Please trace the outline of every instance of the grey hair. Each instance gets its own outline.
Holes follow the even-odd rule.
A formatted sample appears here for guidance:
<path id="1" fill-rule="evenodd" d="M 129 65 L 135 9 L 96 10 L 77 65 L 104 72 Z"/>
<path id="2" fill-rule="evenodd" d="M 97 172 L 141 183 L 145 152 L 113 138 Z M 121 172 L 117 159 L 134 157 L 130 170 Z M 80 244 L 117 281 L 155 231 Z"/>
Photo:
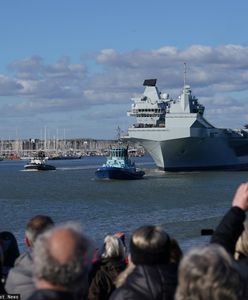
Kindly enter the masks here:
<path id="1" fill-rule="evenodd" d="M 242 298 L 244 287 L 240 275 L 234 266 L 234 262 L 230 256 L 223 247 L 213 244 L 199 248 L 199 247 L 191 249 L 183 258 L 179 267 L 179 281 L 175 298 L 177 300 L 184 300 L 188 299 L 193 300 L 198 300 L 202 299 L 207 300 L 238 300 Z"/>
<path id="2" fill-rule="evenodd" d="M 34 246 L 34 275 L 36 279 L 42 279 L 47 281 L 52 284 L 65 287 L 68 290 L 73 290 L 77 289 L 87 282 L 88 271 L 90 270 L 92 253 L 92 245 L 90 240 L 83 234 L 80 225 L 73 223 L 69 223 L 67 224 L 58 226 L 51 229 L 40 235 L 37 239 Z M 51 252 L 50 249 L 50 242 L 52 235 L 62 229 L 68 229 L 71 233 L 75 240 L 75 247 L 73 257 L 62 265 Z"/>
<path id="3" fill-rule="evenodd" d="M 46 230 L 54 226 L 54 223 L 50 216 L 43 215 L 37 215 L 32 218 L 29 221 L 26 226 L 25 233 L 26 236 L 31 243 L 34 243 L 38 235 L 43 233 Z"/>
<path id="4" fill-rule="evenodd" d="M 107 235 L 104 240 L 104 244 L 103 249 L 101 256 L 103 258 L 123 258 L 124 260 L 125 254 L 125 249 L 123 243 L 118 237 L 111 235 Z"/>

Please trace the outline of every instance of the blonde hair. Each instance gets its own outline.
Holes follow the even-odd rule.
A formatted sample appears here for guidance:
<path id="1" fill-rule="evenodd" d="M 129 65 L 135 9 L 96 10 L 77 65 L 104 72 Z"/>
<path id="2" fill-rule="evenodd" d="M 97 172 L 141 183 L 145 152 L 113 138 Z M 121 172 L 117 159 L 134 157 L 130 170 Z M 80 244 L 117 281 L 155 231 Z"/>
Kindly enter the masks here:
<path id="1" fill-rule="evenodd" d="M 235 266 L 234 262 L 231 257 L 224 248 L 216 244 L 212 244 L 202 247 L 192 248 L 183 258 L 180 264 L 179 269 L 178 284 L 175 297 L 176 300 L 186 300 L 184 299 L 197 300 L 201 299 L 210 300 L 220 300 L 224 299 L 229 300 L 238 300 L 243 299 L 244 286 L 239 273 Z"/>
<path id="2" fill-rule="evenodd" d="M 235 247 L 235 251 L 234 255 L 235 259 L 239 259 L 242 254 L 246 256 L 248 256 L 248 222 L 244 222 L 244 229 L 237 242 Z"/>

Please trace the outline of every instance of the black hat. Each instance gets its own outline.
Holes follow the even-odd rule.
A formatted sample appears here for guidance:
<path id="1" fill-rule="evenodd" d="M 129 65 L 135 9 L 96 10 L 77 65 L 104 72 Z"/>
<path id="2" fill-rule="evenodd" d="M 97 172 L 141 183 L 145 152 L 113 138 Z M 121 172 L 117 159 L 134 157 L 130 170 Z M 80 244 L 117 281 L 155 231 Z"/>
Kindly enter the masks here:
<path id="1" fill-rule="evenodd" d="M 146 265 L 157 264 L 165 264 L 169 262 L 170 256 L 170 238 L 168 234 L 164 232 L 164 235 L 163 244 L 158 245 L 155 247 L 150 247 L 142 248 L 137 245 L 135 245 L 132 238 L 130 240 L 130 250 L 131 258 L 132 262 L 136 265 L 142 264 Z"/>

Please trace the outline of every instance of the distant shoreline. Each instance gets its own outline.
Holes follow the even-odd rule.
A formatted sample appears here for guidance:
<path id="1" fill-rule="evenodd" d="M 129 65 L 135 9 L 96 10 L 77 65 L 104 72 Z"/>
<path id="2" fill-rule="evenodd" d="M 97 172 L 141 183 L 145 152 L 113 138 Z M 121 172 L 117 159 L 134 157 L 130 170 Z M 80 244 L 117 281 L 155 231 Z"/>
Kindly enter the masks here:
<path id="1" fill-rule="evenodd" d="M 0 157 L 13 160 L 18 159 L 29 157 L 35 155 L 39 151 L 44 151 L 48 157 L 61 156 L 68 156 L 73 155 L 82 156 L 107 155 L 111 146 L 118 144 L 118 140 L 108 140 L 86 139 L 57 139 L 35 139 L 1 140 L 0 143 Z M 139 156 L 144 154 L 144 148 L 138 144 L 129 143 L 130 147 L 130 151 L 133 156 Z"/>

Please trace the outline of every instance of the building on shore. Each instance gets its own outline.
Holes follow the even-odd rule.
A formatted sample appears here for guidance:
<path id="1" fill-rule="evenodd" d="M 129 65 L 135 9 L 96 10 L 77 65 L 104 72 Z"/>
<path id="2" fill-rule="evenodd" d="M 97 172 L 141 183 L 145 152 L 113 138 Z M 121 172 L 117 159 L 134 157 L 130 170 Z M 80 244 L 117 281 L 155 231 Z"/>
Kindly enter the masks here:
<path id="1" fill-rule="evenodd" d="M 47 157 L 51 157 L 63 155 L 93 156 L 94 155 L 108 155 L 110 147 L 118 144 L 118 140 L 107 140 L 85 139 L 49 139 L 45 140 L 39 139 L 26 139 L 22 140 L 0 140 L 0 157 L 11 159 L 15 159 L 26 158 L 32 157 L 40 151 L 44 151 Z M 144 155 L 144 148 L 136 144 L 130 144 L 130 155 L 137 156 Z"/>

